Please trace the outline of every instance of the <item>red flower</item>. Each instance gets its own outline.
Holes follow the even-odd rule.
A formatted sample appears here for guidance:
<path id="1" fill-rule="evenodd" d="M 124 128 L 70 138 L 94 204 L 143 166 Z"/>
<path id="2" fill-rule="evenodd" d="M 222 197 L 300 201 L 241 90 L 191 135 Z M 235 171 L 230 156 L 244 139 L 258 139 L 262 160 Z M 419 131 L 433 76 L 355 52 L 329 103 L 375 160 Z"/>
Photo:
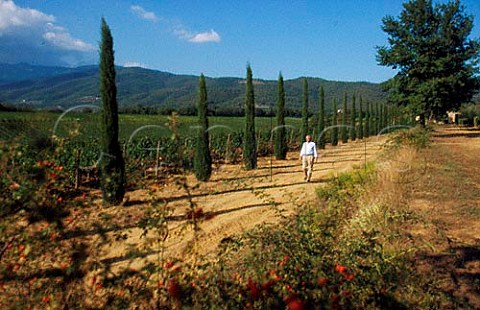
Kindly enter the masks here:
<path id="1" fill-rule="evenodd" d="M 181 288 L 179 284 L 174 278 L 170 279 L 168 285 L 167 290 L 170 296 L 174 297 L 173 298 L 178 300 L 181 299 Z"/>
<path id="2" fill-rule="evenodd" d="M 318 284 L 321 286 L 325 286 L 328 282 L 327 278 L 321 278 L 319 279 L 318 280 Z"/>
<path id="3" fill-rule="evenodd" d="M 344 274 L 346 272 L 347 268 L 344 266 L 340 265 L 336 265 L 335 267 L 335 271 L 340 272 L 338 273 Z"/>
<path id="4" fill-rule="evenodd" d="M 345 274 L 344 276 L 345 280 L 350 281 L 354 279 L 355 275 L 353 274 Z"/>
<path id="5" fill-rule="evenodd" d="M 42 302 L 45 303 L 49 303 L 50 301 L 50 297 L 49 296 L 46 296 L 42 297 Z"/>
<path id="6" fill-rule="evenodd" d="M 247 284 L 248 287 L 250 291 L 251 295 L 254 300 L 256 300 L 260 297 L 261 291 L 257 284 L 253 281 L 250 279 L 248 279 Z"/>
<path id="7" fill-rule="evenodd" d="M 287 308 L 290 310 L 301 310 L 305 308 L 305 304 L 302 300 L 297 297 L 293 295 L 288 297 L 287 297 L 286 301 L 287 305 Z"/>

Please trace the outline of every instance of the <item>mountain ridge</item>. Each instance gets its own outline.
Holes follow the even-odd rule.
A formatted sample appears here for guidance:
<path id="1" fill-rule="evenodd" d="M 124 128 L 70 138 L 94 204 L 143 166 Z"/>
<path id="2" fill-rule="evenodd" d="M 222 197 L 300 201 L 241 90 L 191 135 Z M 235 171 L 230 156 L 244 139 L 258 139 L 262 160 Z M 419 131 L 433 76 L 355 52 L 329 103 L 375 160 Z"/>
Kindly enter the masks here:
<path id="1" fill-rule="evenodd" d="M 99 98 L 98 83 L 99 77 L 98 66 L 93 65 L 74 68 L 37 66 L 25 64 L 12 65 L 0 64 L 0 101 L 15 106 L 23 105 L 32 108 L 46 109 L 59 106 L 65 108 L 88 102 L 95 103 Z M 137 67 L 117 67 L 116 83 L 118 91 L 117 96 L 120 108 L 147 108 L 160 110 L 182 110 L 187 113 L 194 112 L 197 92 L 198 76 L 177 74 L 156 70 Z M 331 81 L 315 77 L 307 77 L 309 84 L 309 100 L 310 110 L 315 111 L 318 104 L 318 96 L 320 84 L 324 87 L 327 110 L 331 107 L 334 97 L 341 104 L 346 92 L 350 104 L 353 93 L 370 101 L 383 101 L 385 97 L 380 84 L 365 82 L 353 82 Z M 242 113 L 245 87 L 245 79 L 236 77 L 206 77 L 208 97 L 210 109 L 221 114 Z M 255 97 L 257 109 L 267 111 L 275 109 L 277 90 L 277 80 L 255 79 Z M 303 76 L 285 81 L 287 110 L 297 113 L 301 110 L 303 92 Z"/>

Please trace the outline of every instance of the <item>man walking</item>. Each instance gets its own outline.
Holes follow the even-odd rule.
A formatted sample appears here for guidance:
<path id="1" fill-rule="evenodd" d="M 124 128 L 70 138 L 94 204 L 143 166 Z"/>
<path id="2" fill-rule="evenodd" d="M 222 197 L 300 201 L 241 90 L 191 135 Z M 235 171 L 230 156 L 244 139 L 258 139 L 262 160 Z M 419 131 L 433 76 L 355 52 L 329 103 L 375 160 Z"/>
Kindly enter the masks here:
<path id="1" fill-rule="evenodd" d="M 312 175 L 313 168 L 313 165 L 317 158 L 318 157 L 315 142 L 312 141 L 312 137 L 308 134 L 305 138 L 306 140 L 303 144 L 300 153 L 300 158 L 302 161 L 302 166 L 304 173 L 304 180 L 308 181 L 309 183 Z"/>

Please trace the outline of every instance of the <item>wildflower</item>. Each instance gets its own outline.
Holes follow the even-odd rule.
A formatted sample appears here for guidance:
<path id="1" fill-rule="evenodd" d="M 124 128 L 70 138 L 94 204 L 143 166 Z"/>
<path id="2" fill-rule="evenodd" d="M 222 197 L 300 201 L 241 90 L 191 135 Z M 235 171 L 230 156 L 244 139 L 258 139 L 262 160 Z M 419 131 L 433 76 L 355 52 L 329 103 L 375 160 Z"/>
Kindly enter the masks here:
<path id="1" fill-rule="evenodd" d="M 24 251 L 25 247 L 24 245 L 19 245 L 18 250 L 19 253 L 22 253 Z"/>
<path id="2" fill-rule="evenodd" d="M 55 173 L 48 173 L 48 177 L 49 179 L 53 179 L 54 180 L 59 178 L 59 175 Z"/>
<path id="3" fill-rule="evenodd" d="M 174 279 L 170 279 L 168 285 L 167 290 L 170 296 L 171 296 L 175 299 L 180 300 L 181 298 L 181 289 L 178 282 Z"/>
<path id="4" fill-rule="evenodd" d="M 344 277 L 345 280 L 350 281 L 354 279 L 355 275 L 353 274 L 345 274 Z"/>
<path id="5" fill-rule="evenodd" d="M 321 286 L 325 286 L 328 282 L 327 278 L 321 278 L 319 279 L 318 280 L 318 284 Z"/>
<path id="6" fill-rule="evenodd" d="M 261 291 L 255 282 L 248 278 L 247 285 L 250 290 L 251 295 L 254 300 L 256 300 L 260 297 Z"/>
<path id="7" fill-rule="evenodd" d="M 45 303 L 49 303 L 50 301 L 50 297 L 49 296 L 46 296 L 42 297 L 42 302 Z"/>
<path id="8" fill-rule="evenodd" d="M 344 266 L 340 265 L 336 265 L 335 267 L 335 271 L 340 272 L 338 273 L 344 274 L 346 272 L 347 268 Z"/>
<path id="9" fill-rule="evenodd" d="M 282 279 L 278 276 L 278 275 L 274 269 L 270 270 L 270 275 L 272 276 L 273 280 L 278 281 Z"/>
<path id="10" fill-rule="evenodd" d="M 287 309 L 292 310 L 301 310 L 305 308 L 305 303 L 295 295 L 292 295 L 288 297 L 287 298 L 285 301 L 287 305 Z"/>
<path id="11" fill-rule="evenodd" d="M 20 186 L 18 183 L 14 182 L 9 186 L 10 190 L 17 190 L 21 187 Z"/>
<path id="12" fill-rule="evenodd" d="M 285 287 L 288 292 L 293 293 L 293 289 L 292 288 L 288 283 Z"/>

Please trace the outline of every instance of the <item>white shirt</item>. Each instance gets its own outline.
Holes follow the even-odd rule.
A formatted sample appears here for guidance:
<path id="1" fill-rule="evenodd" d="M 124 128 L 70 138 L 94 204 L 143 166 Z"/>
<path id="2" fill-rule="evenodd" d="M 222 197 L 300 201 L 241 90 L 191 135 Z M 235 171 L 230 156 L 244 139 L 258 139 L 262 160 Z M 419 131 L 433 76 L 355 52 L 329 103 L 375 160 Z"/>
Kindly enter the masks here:
<path id="1" fill-rule="evenodd" d="M 317 152 L 315 143 L 312 141 L 308 142 L 304 142 L 301 149 L 300 156 L 304 156 L 313 155 L 316 159 L 317 157 Z"/>

